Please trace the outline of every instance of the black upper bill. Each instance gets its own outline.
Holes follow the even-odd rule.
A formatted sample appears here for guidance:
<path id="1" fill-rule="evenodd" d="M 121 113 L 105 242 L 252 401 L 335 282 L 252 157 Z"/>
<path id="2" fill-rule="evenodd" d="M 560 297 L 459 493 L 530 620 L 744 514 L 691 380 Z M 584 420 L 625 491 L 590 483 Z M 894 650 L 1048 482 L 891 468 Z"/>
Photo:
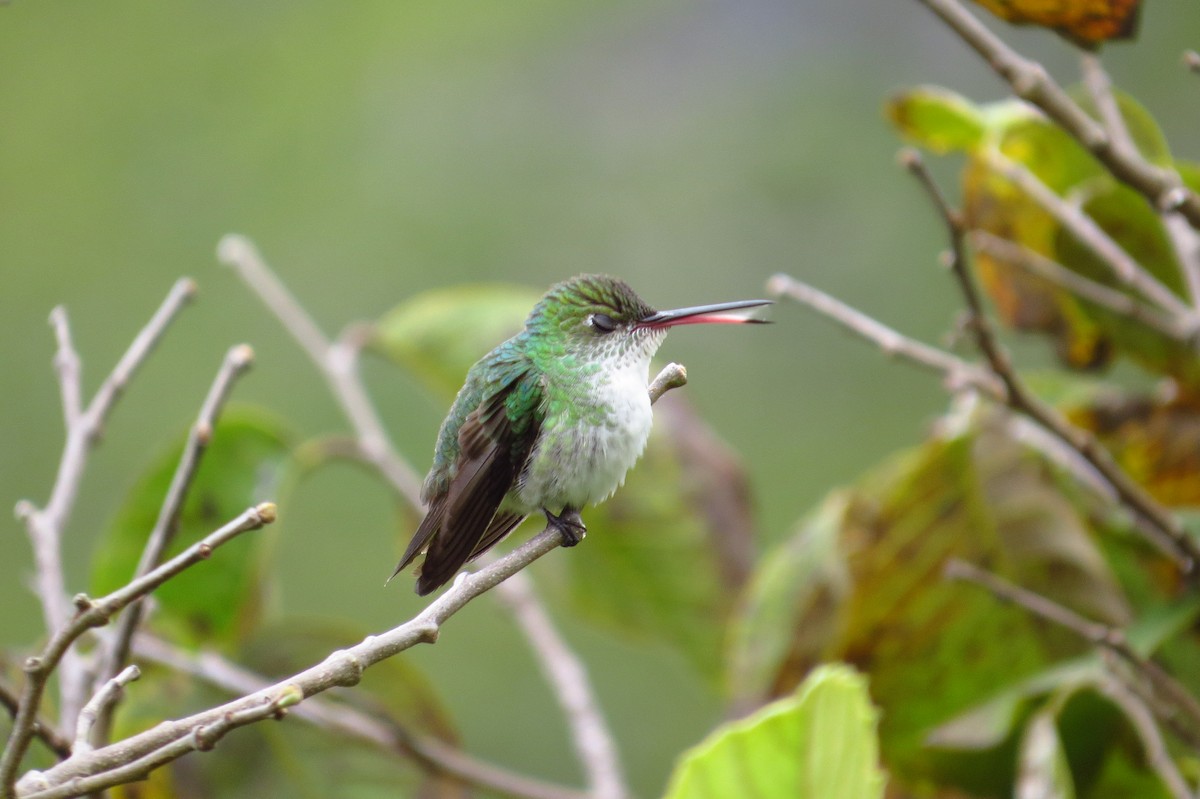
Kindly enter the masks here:
<path id="1" fill-rule="evenodd" d="M 637 327 L 667 327 L 685 324 L 723 323 L 728 324 L 749 323 L 760 324 L 769 322 L 752 316 L 753 310 L 773 303 L 769 300 L 746 300 L 707 305 L 664 311 L 657 311 L 637 321 Z"/>

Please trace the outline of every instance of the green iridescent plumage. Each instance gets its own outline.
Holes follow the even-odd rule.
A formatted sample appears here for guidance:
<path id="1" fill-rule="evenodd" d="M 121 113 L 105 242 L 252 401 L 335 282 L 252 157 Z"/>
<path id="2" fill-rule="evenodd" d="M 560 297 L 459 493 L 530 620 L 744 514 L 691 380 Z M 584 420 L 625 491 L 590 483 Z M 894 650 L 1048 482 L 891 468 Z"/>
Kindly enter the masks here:
<path id="1" fill-rule="evenodd" d="M 621 280 L 603 275 L 582 275 L 555 285 L 533 308 L 522 332 L 495 348 L 472 367 L 440 430 L 432 466 L 421 493 L 428 510 L 400 562 L 397 573 L 426 551 L 416 588 L 423 595 L 446 583 L 463 565 L 498 542 L 528 515 L 540 509 L 563 532 L 565 544 L 575 544 L 585 531 L 577 510 L 608 497 L 620 484 L 646 444 L 651 422 L 650 402 L 646 392 L 649 361 L 670 325 L 696 321 L 754 321 L 723 316 L 725 312 L 766 304 L 756 301 L 656 313 Z"/>

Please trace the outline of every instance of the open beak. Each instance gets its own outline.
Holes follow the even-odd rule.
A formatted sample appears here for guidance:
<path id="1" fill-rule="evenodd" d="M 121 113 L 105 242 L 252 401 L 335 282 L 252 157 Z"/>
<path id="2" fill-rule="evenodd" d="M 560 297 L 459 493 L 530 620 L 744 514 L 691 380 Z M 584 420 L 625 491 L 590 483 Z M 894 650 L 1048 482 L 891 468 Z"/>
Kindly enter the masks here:
<path id="1" fill-rule="evenodd" d="M 639 320 L 634 327 L 641 328 L 665 328 L 678 325 L 715 323 L 734 324 L 748 323 L 761 324 L 769 321 L 755 316 L 756 309 L 773 303 L 769 300 L 746 300 L 691 307 L 673 310 L 655 312 Z"/>

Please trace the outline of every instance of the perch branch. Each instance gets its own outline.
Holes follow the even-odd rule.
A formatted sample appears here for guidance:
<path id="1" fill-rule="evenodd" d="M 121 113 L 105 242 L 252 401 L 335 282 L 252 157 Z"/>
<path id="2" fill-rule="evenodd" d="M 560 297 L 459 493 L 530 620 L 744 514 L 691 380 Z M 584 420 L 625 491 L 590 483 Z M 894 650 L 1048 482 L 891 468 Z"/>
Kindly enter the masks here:
<path id="1" fill-rule="evenodd" d="M 353 647 L 333 653 L 320 663 L 241 698 L 179 720 L 162 722 L 149 730 L 83 754 L 72 757 L 43 772 L 29 772 L 18 782 L 16 796 L 20 799 L 59 799 L 84 795 L 138 779 L 150 771 L 193 751 L 211 749 L 229 730 L 280 715 L 306 698 L 337 686 L 355 686 L 365 669 L 419 643 L 435 643 L 442 625 L 470 601 L 561 545 L 561 534 L 549 527 L 496 562 L 475 572 L 459 574 L 452 587 L 411 620 L 377 636 L 369 636 Z"/>
<path id="2" fill-rule="evenodd" d="M 1193 72 L 1200 74 L 1200 53 L 1190 50 L 1184 52 L 1182 59 L 1184 66 Z"/>
<path id="3" fill-rule="evenodd" d="M 395 450 L 388 445 L 388 438 L 382 423 L 370 402 L 358 376 L 356 342 L 331 342 L 286 287 L 264 262 L 253 243 L 241 235 L 229 234 L 218 243 L 218 258 L 232 268 L 294 337 L 324 376 L 342 410 L 358 432 L 364 452 L 370 460 L 405 497 L 419 498 L 421 480 L 409 465 L 395 455 Z"/>
<path id="4" fill-rule="evenodd" d="M 950 241 L 950 268 L 959 286 L 967 308 L 968 327 L 991 369 L 1004 384 L 1006 405 L 1032 419 L 1078 451 L 1112 487 L 1123 504 L 1162 534 L 1146 537 L 1152 544 L 1159 546 L 1163 537 L 1169 540 L 1179 568 L 1190 580 L 1200 576 L 1200 548 L 1179 520 L 1160 504 L 1141 486 L 1128 476 L 1091 433 L 1071 425 L 1063 416 L 1032 394 L 1017 375 L 1007 354 L 1001 346 L 983 309 L 982 299 L 968 270 L 965 243 L 966 232 L 961 215 L 949 205 L 916 150 L 905 150 L 900 159 L 925 190 L 946 227 Z"/>
<path id="5" fill-rule="evenodd" d="M 273 504 L 265 503 L 249 509 L 227 524 L 152 571 L 95 601 L 83 594 L 76 595 L 74 602 L 77 612 L 69 622 L 55 633 L 39 655 L 27 659 L 25 665 L 26 678 L 11 732 L 0 758 L 0 797 L 8 798 L 14 796 L 14 782 L 17 771 L 33 734 L 33 726 L 47 682 L 67 650 L 87 630 L 106 624 L 114 614 L 152 591 L 164 582 L 198 562 L 208 558 L 215 549 L 246 531 L 257 529 L 274 521 L 276 510 Z"/>
<path id="6" fill-rule="evenodd" d="M 985 589 L 998 599 L 1017 605 L 1032 614 L 1064 628 L 1089 643 L 1110 653 L 1130 666 L 1151 687 L 1159 705 L 1186 721 L 1189 734 L 1185 737 L 1194 744 L 1200 731 L 1200 703 L 1177 681 L 1154 661 L 1138 653 L 1129 643 L 1124 633 L 1119 629 L 1090 620 L 1042 595 L 1016 585 L 994 574 L 957 559 L 952 559 L 946 562 L 943 574 L 948 579 L 970 582 Z"/>
<path id="7" fill-rule="evenodd" d="M 412 756 L 423 767 L 432 772 L 449 775 L 474 786 L 509 796 L 527 799 L 586 799 L 587 795 L 572 789 L 531 779 L 475 759 L 447 743 L 436 738 L 409 732 L 390 719 L 382 719 L 331 698 L 314 697 L 294 707 L 292 714 L 317 727 L 337 732 L 371 744 L 383 750 Z M 269 687 L 272 681 L 210 652 L 193 654 L 147 634 L 139 633 L 134 639 L 134 651 L 140 657 L 192 676 L 234 695 L 250 694 Z"/>
<path id="8" fill-rule="evenodd" d="M 81 483 L 90 449 L 97 441 L 115 402 L 132 376 L 148 356 L 179 312 L 196 293 L 195 282 L 185 278 L 175 283 L 155 313 L 139 333 L 95 394 L 86 409 L 82 408 L 79 357 L 72 342 L 66 310 L 58 306 L 50 316 L 58 346 L 55 361 L 66 424 L 65 441 L 55 481 L 47 504 L 41 509 L 25 499 L 17 504 L 16 514 L 24 521 L 33 552 L 35 567 L 34 586 L 43 611 L 47 633 L 52 634 L 66 625 L 71 616 L 61 559 L 61 541 Z M 59 672 L 60 692 L 60 724 L 69 729 L 86 692 L 86 679 L 77 655 L 72 651 L 66 653 Z"/>
<path id="9" fill-rule="evenodd" d="M 1119 147 L 1106 132 L 1103 125 L 1087 114 L 1047 72 L 1041 64 L 1020 55 L 986 27 L 957 0 L 919 0 L 945 23 L 978 54 L 1011 88 L 1018 97 L 1037 106 L 1110 170 L 1113 175 L 1144 195 L 1158 209 L 1179 209 L 1193 228 L 1200 230 L 1200 196 L 1186 187 L 1177 173 L 1148 163 L 1137 151 Z"/>
<path id="10" fill-rule="evenodd" d="M 210 441 L 218 419 L 235 382 L 252 365 L 254 352 L 247 344 L 233 346 L 227 353 L 202 405 L 195 423 L 191 429 L 154 526 L 148 537 L 133 577 L 142 577 L 158 566 L 176 533 L 184 504 L 204 453 Z M 130 642 L 143 617 L 144 607 L 141 601 L 133 603 L 118 621 L 116 635 L 111 638 L 111 646 L 104 649 L 95 684 L 105 683 L 115 678 L 128 660 Z M 107 737 L 111 720 L 111 704 L 104 709 L 97 723 L 97 738 L 102 741 Z"/>

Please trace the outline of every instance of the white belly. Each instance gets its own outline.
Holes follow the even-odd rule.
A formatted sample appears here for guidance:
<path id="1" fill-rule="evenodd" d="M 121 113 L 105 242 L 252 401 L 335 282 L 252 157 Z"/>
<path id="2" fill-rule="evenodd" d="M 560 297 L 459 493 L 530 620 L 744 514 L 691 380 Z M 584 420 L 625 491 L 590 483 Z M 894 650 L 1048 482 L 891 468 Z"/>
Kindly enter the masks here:
<path id="1" fill-rule="evenodd" d="M 578 509 L 605 500 L 624 482 L 625 476 L 644 450 L 652 424 L 652 410 L 647 391 L 648 358 L 634 359 L 620 368 L 560 389 L 550 388 L 539 442 L 532 455 L 517 495 L 527 513 L 545 507 L 556 513 L 568 506 Z"/>

